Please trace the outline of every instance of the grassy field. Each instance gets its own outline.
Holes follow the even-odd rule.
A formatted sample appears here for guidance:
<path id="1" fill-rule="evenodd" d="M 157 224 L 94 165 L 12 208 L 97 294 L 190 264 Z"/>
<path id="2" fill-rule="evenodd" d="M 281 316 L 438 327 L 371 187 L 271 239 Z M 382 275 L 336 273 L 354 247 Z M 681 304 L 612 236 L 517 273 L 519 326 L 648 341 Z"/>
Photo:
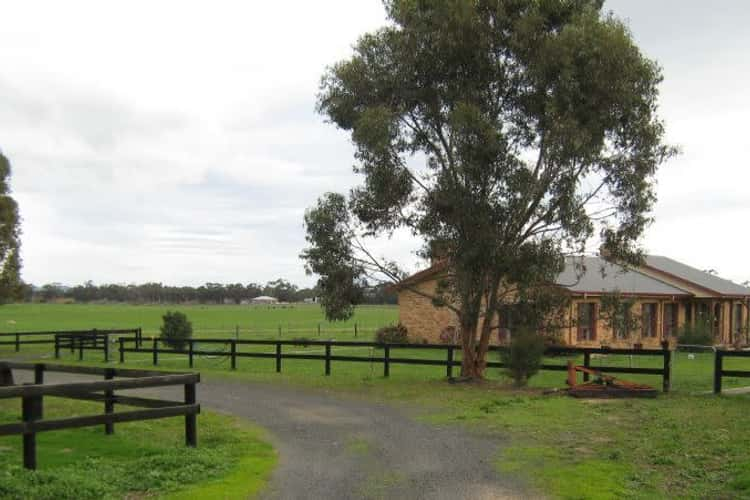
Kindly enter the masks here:
<path id="1" fill-rule="evenodd" d="M 273 449 L 263 436 L 263 431 L 239 419 L 203 411 L 200 417 L 198 449 L 184 447 L 184 419 L 177 418 L 118 424 L 114 435 L 105 436 L 102 426 L 42 433 L 37 436 L 38 472 L 29 472 L 22 468 L 21 436 L 0 437 L 0 498 L 7 499 L 69 500 L 154 497 L 163 498 L 249 498 L 262 488 L 277 459 Z M 62 417 L 101 413 L 101 405 L 48 397 L 45 401 L 45 417 Z M 10 422 L 19 418 L 18 400 L 0 400 L 0 422 Z"/>
<path id="2" fill-rule="evenodd" d="M 397 323 L 399 310 L 394 306 L 361 306 L 357 308 L 355 316 L 348 321 L 333 323 L 326 321 L 319 305 L 308 305 L 296 304 L 287 306 L 197 305 L 186 306 L 117 304 L 109 305 L 63 304 L 11 304 L 0 306 L 0 332 L 90 329 L 121 329 L 142 327 L 146 335 L 157 334 L 162 321 L 161 317 L 167 310 L 178 310 L 184 312 L 192 322 L 196 336 L 234 336 L 237 332 L 242 339 L 277 337 L 280 329 L 283 338 L 292 338 L 296 336 L 318 336 L 318 325 L 322 336 L 343 339 L 354 339 L 354 324 L 365 339 L 370 339 L 373 331 L 382 326 Z"/>
<path id="3" fill-rule="evenodd" d="M 275 373 L 273 359 L 239 359 L 237 371 L 231 372 L 227 355 L 203 354 L 196 357 L 196 368 L 209 377 L 225 377 L 250 381 L 294 385 L 418 408 L 422 419 L 443 425 L 462 425 L 474 431 L 500 435 L 505 444 L 495 462 L 499 471 L 522 479 L 532 489 L 554 498 L 750 498 L 750 427 L 745 422 L 750 395 L 712 396 L 713 355 L 677 352 L 673 364 L 673 392 L 651 400 L 582 401 L 559 395 L 544 394 L 542 389 L 564 386 L 564 372 L 543 372 L 532 379 L 530 388 L 519 392 L 510 388 L 499 370 L 489 370 L 486 384 L 447 384 L 443 367 L 392 364 L 390 378 L 383 378 L 382 364 L 333 362 L 331 377 L 325 377 L 323 361 L 283 360 L 283 374 Z M 660 358 L 609 356 L 592 358 L 592 366 L 611 365 L 659 367 Z M 161 354 L 160 369 L 187 369 L 187 356 Z M 444 353 L 409 349 L 392 351 L 392 356 L 443 359 Z M 377 349 L 333 348 L 333 354 L 381 357 Z M 127 366 L 150 367 L 151 357 L 147 354 L 127 354 Z M 726 359 L 725 368 L 750 370 L 750 359 Z M 660 377 L 628 375 L 622 377 L 661 387 Z M 725 388 L 750 385 L 749 379 L 724 378 Z M 322 354 L 322 348 L 294 346 L 289 351 Z M 87 363 L 94 363 L 102 358 L 94 352 L 86 354 Z M 555 358 L 547 361 L 564 364 L 566 358 Z M 66 352 L 64 361 L 77 362 Z M 11 350 L 0 348 L 0 358 Z M 241 349 L 272 350 L 245 346 Z M 385 310 L 395 318 L 395 309 Z"/>

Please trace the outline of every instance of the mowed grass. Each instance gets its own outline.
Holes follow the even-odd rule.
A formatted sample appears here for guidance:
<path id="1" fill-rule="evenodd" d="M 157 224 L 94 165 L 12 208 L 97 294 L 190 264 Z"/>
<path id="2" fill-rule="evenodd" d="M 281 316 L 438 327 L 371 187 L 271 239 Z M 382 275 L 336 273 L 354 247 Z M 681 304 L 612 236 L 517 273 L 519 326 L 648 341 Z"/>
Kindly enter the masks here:
<path id="1" fill-rule="evenodd" d="M 675 352 L 672 369 L 673 391 L 652 400 L 581 401 L 558 394 L 545 394 L 543 389 L 564 387 L 565 372 L 544 371 L 533 378 L 529 388 L 519 391 L 511 388 L 498 368 L 488 370 L 488 381 L 483 384 L 447 384 L 445 367 L 392 364 L 389 378 L 383 378 L 382 349 L 334 347 L 332 353 L 373 358 L 361 363 L 333 362 L 331 376 L 325 377 L 323 360 L 283 360 L 281 374 L 276 373 L 274 359 L 239 358 L 237 370 L 231 372 L 227 346 L 206 345 L 202 348 L 220 352 L 204 352 L 195 357 L 195 368 L 208 377 L 292 385 L 416 408 L 422 420 L 442 425 L 461 425 L 479 433 L 497 435 L 502 443 L 496 462 L 497 472 L 524 480 L 530 492 L 554 498 L 750 498 L 750 427 L 745 423 L 750 397 L 746 395 L 712 396 L 713 354 Z M 661 367 L 661 357 L 611 356 L 592 358 L 592 366 Z M 416 349 L 393 349 L 391 357 L 445 359 L 445 352 Z M 158 368 L 184 370 L 188 367 L 186 355 L 160 354 Z M 151 354 L 127 353 L 126 366 L 151 367 Z M 623 379 L 646 382 L 660 389 L 662 380 L 659 376 L 622 375 Z M 323 355 L 321 347 L 284 346 L 284 352 Z M 750 370 L 749 359 L 725 359 L 725 368 Z M 750 379 L 724 378 L 724 388 L 750 386 Z M 239 351 L 271 352 L 273 347 L 242 346 Z M 97 363 L 102 354 L 87 351 L 85 363 Z M 565 365 L 566 357 L 555 357 L 546 362 Z M 68 353 L 64 353 L 63 361 L 78 362 Z"/>
<path id="2" fill-rule="evenodd" d="M 277 460 L 276 453 L 266 439 L 262 430 L 236 418 L 204 411 L 199 417 L 199 447 L 187 448 L 184 444 L 184 418 L 176 418 L 117 424 L 115 435 L 105 436 L 102 426 L 37 434 L 38 471 L 32 472 L 22 468 L 22 436 L 0 437 L 0 499 L 95 499 L 156 497 L 183 498 L 249 498 L 254 496 L 264 485 Z M 44 400 L 45 419 L 102 413 L 101 405 L 49 397 Z M 20 404 L 17 399 L 0 400 L 0 423 L 18 421 Z"/>
<path id="3" fill-rule="evenodd" d="M 278 338 L 280 330 L 282 339 L 300 336 L 314 337 L 318 335 L 318 325 L 322 336 L 353 340 L 355 323 L 361 338 L 369 340 L 376 329 L 382 326 L 398 323 L 398 308 L 394 306 L 358 306 L 352 319 L 342 322 L 326 322 L 321 306 L 314 304 L 296 304 L 271 306 L 251 305 L 139 305 L 117 304 L 98 305 L 78 304 L 9 304 L 0 306 L 0 332 L 93 329 L 122 329 L 142 327 L 145 335 L 158 335 L 163 314 L 169 310 L 184 312 L 192 323 L 195 336 L 233 336 L 238 333 L 240 338 Z"/>

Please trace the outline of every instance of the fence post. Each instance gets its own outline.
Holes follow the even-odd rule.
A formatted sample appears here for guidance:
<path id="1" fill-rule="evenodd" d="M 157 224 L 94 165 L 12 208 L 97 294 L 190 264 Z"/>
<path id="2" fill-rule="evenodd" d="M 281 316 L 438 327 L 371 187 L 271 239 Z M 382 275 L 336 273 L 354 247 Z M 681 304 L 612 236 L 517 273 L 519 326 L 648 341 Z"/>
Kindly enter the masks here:
<path id="1" fill-rule="evenodd" d="M 141 348 L 142 346 L 142 329 L 140 326 L 137 330 L 136 335 L 136 346 L 137 348 Z"/>
<path id="2" fill-rule="evenodd" d="M 663 392 L 668 393 L 671 388 L 671 368 L 672 364 L 671 353 L 668 343 L 667 343 L 663 352 Z"/>
<path id="3" fill-rule="evenodd" d="M 584 351 L 584 367 L 586 368 L 590 368 L 590 363 L 591 359 L 590 352 L 586 351 L 585 353 Z M 583 378 L 584 382 L 588 382 L 590 378 L 590 377 L 589 373 L 585 372 L 584 371 Z"/>
<path id="4" fill-rule="evenodd" d="M 22 399 L 22 418 L 25 423 L 31 423 L 41 418 L 42 410 L 42 395 L 35 396 L 24 396 Z M 23 448 L 24 468 L 32 470 L 36 470 L 37 466 L 36 457 L 36 433 L 27 429 L 23 436 Z"/>
<path id="5" fill-rule="evenodd" d="M 188 342 L 189 348 L 188 352 L 189 360 L 189 367 L 193 369 L 194 363 L 194 343 L 193 339 L 189 339 Z"/>
<path id="6" fill-rule="evenodd" d="M 236 370 L 236 340 L 232 340 L 231 343 L 231 368 L 232 370 Z"/>
<path id="7" fill-rule="evenodd" d="M 81 336 L 79 336 L 79 361 L 82 361 L 83 359 L 84 343 L 84 338 L 81 334 Z"/>
<path id="8" fill-rule="evenodd" d="M 191 447 L 197 447 L 197 429 L 196 414 L 190 414 L 185 416 L 185 428 L 186 446 Z M 196 388 L 195 383 L 190 383 L 184 385 L 184 401 L 186 405 L 192 405 L 196 403 Z"/>
<path id="9" fill-rule="evenodd" d="M 282 347 L 280 342 L 276 344 L 276 371 L 277 373 L 281 373 L 281 359 L 282 361 L 281 353 L 282 349 L 280 348 Z"/>
<path id="10" fill-rule="evenodd" d="M 104 339 L 105 344 L 104 345 L 104 357 L 105 363 L 109 363 L 109 334 L 105 334 Z"/>
<path id="11" fill-rule="evenodd" d="M 105 414 L 110 414 L 114 413 L 114 392 L 111 388 L 104 391 L 105 399 L 105 403 L 104 408 Z M 105 434 L 110 435 L 114 434 L 114 422 L 106 422 L 105 425 Z M 107 368 L 105 372 L 105 380 L 111 380 L 114 378 L 115 370 L 111 368 Z"/>
<path id="12" fill-rule="evenodd" d="M 60 347 L 59 336 L 56 334 L 54 338 L 54 342 L 55 356 L 56 359 L 59 359 L 60 355 Z"/>
<path id="13" fill-rule="evenodd" d="M 386 345 L 384 347 L 384 377 L 389 377 L 390 373 L 390 346 Z"/>
<path id="14" fill-rule="evenodd" d="M 281 338 L 281 325 L 278 325 L 278 337 Z"/>
<path id="15" fill-rule="evenodd" d="M 331 352 L 331 347 L 330 340 L 325 346 L 325 376 L 329 376 L 331 372 L 331 358 L 330 360 Z"/>
<path id="16" fill-rule="evenodd" d="M 317 325 L 317 331 L 319 337 L 321 334 L 321 327 L 319 322 Z"/>
<path id="17" fill-rule="evenodd" d="M 15 335 L 15 351 L 18 352 L 20 351 L 20 335 L 21 334 L 17 333 Z"/>
<path id="18" fill-rule="evenodd" d="M 723 361 L 723 354 L 721 350 L 716 350 L 715 354 L 714 375 L 714 394 L 720 394 L 722 390 L 722 383 Z"/>
<path id="19" fill-rule="evenodd" d="M 119 359 L 120 363 L 124 363 L 124 355 L 125 354 L 124 347 L 124 339 L 123 337 L 119 337 Z"/>
<path id="20" fill-rule="evenodd" d="M 72 334 L 68 336 L 68 337 L 70 344 L 70 350 L 72 356 L 75 352 L 75 338 Z"/>
<path id="21" fill-rule="evenodd" d="M 153 364 L 155 367 L 158 363 L 158 352 L 157 339 L 155 336 L 153 339 L 153 346 L 152 350 Z"/>
<path id="22" fill-rule="evenodd" d="M 447 356 L 447 361 L 446 376 L 450 379 L 453 375 L 453 367 L 454 355 L 453 346 L 448 346 L 447 349 L 448 349 Z"/>
<path id="23" fill-rule="evenodd" d="M 34 364 L 34 384 L 39 385 L 44 384 L 44 377 L 45 365 L 41 363 Z"/>
<path id="24" fill-rule="evenodd" d="M 358 335 L 358 326 L 356 322 L 354 324 L 354 333 L 355 339 Z"/>

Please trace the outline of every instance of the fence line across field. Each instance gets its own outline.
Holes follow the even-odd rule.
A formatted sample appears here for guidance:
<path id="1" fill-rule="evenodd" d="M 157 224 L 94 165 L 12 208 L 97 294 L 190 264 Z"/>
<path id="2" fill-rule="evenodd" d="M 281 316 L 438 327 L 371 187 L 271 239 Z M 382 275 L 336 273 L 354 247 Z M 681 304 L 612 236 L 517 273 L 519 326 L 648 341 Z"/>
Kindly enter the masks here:
<path id="1" fill-rule="evenodd" d="M 391 344 L 374 342 L 294 340 L 251 340 L 229 339 L 195 338 L 184 341 L 186 348 L 178 349 L 160 347 L 164 339 L 154 337 L 149 345 L 139 347 L 135 338 L 119 337 L 119 361 L 124 364 L 127 353 L 151 354 L 153 366 L 158 366 L 160 355 L 167 354 L 172 359 L 180 355 L 187 356 L 188 366 L 193 368 L 195 356 L 221 356 L 229 358 L 232 370 L 236 369 L 238 358 L 275 359 L 276 371 L 281 373 L 283 359 L 302 360 L 315 360 L 324 362 L 324 375 L 331 375 L 331 362 L 383 363 L 383 377 L 389 377 L 391 365 L 401 364 L 445 367 L 447 377 L 452 377 L 454 368 L 461 366 L 461 361 L 456 356 L 456 351 L 461 352 L 461 347 L 457 345 L 435 344 Z M 667 349 L 635 349 L 556 347 L 546 349 L 545 355 L 583 355 L 585 367 L 591 368 L 592 355 L 621 355 L 662 357 L 662 368 L 647 368 L 615 366 L 595 366 L 596 370 L 605 373 L 619 373 L 653 375 L 661 376 L 663 391 L 670 391 L 672 352 Z M 444 359 L 433 359 L 393 356 L 393 350 L 422 350 L 445 351 Z M 370 356 L 339 355 L 332 352 L 333 348 L 370 349 Z M 322 347 L 324 354 L 289 352 L 283 348 L 290 347 Z M 274 348 L 272 352 L 249 352 L 239 350 L 243 346 L 265 346 Z M 229 345 L 229 351 L 195 349 L 202 345 Z M 542 364 L 541 370 L 567 371 L 566 365 Z M 486 367 L 495 368 L 506 367 L 502 362 L 488 361 Z M 502 346 L 490 346 L 490 352 L 499 352 L 507 348 Z M 374 356 L 375 349 L 382 350 L 382 355 Z M 588 380 L 590 375 L 584 374 L 584 380 Z"/>

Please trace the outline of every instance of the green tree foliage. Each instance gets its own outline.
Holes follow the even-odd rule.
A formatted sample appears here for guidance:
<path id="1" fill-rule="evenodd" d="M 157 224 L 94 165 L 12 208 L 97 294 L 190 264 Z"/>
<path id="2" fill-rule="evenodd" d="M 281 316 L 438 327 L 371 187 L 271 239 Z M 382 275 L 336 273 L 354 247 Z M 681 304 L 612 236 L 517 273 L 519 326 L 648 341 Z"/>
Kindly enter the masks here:
<path id="1" fill-rule="evenodd" d="M 20 254 L 20 221 L 17 202 L 11 197 L 10 181 L 11 173 L 11 166 L 9 161 L 0 151 L 0 292 L 0 300 L 5 302 L 22 298 L 23 294 L 23 286 L 20 276 L 21 263 Z"/>
<path id="2" fill-rule="evenodd" d="M 505 366 L 504 371 L 506 375 L 512 379 L 517 387 L 521 387 L 525 386 L 530 378 L 538 372 L 542 364 L 545 347 L 545 341 L 544 337 L 536 332 L 525 329 L 520 329 L 517 333 L 513 334 L 511 340 L 510 344 L 507 349 L 501 351 L 501 361 Z"/>
<path id="3" fill-rule="evenodd" d="M 600 0 L 433 0 L 385 0 L 389 25 L 359 38 L 352 57 L 329 68 L 323 77 L 318 108 L 330 121 L 351 134 L 357 162 L 354 170 L 365 178 L 348 196 L 327 193 L 305 215 L 309 247 L 302 252 L 309 271 L 319 275 L 326 313 L 332 320 L 348 317 L 363 285 L 375 281 L 399 282 L 404 274 L 366 249 L 365 237 L 391 234 L 396 228 L 407 228 L 426 242 L 422 254 L 430 257 L 437 246 L 447 263 L 447 275 L 434 301 L 458 314 L 463 348 L 463 376 L 482 377 L 491 327 L 480 319 L 493 316 L 504 301 L 537 286 L 553 282 L 563 268 L 565 255 L 582 252 L 590 238 L 597 236 L 613 259 L 634 263 L 643 257 L 636 242 L 647 225 L 655 199 L 654 176 L 658 166 L 676 151 L 663 143 L 664 128 L 656 113 L 660 67 L 640 53 L 624 23 L 603 11 Z M 509 287 L 516 290 L 501 298 L 501 291 Z"/>
<path id="4" fill-rule="evenodd" d="M 177 311 L 173 312 L 169 311 L 162 317 L 163 323 L 160 329 L 162 342 L 172 348 L 180 351 L 186 347 L 188 341 L 192 336 L 193 331 L 192 324 L 184 313 Z"/>
<path id="5" fill-rule="evenodd" d="M 640 318 L 634 314 L 633 310 L 635 302 L 633 298 L 624 297 L 619 291 L 615 290 L 613 292 L 602 294 L 599 315 L 604 322 L 607 328 L 612 331 L 615 339 L 626 339 L 630 338 L 632 332 L 637 331 L 640 327 Z"/>
<path id="6" fill-rule="evenodd" d="M 697 318 L 692 324 L 686 323 L 679 328 L 677 332 L 678 343 L 681 345 L 702 346 L 714 346 L 715 340 L 711 319 Z"/>

